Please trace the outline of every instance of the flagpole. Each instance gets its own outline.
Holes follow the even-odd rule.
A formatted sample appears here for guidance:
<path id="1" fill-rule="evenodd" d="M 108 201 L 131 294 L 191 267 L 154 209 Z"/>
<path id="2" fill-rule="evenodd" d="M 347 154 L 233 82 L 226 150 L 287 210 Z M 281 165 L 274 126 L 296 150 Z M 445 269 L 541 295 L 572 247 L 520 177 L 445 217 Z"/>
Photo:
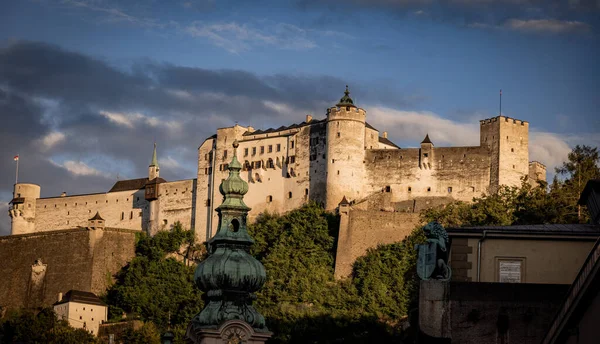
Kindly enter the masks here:
<path id="1" fill-rule="evenodd" d="M 19 183 L 18 182 L 18 172 L 19 162 L 19 158 L 17 158 L 16 163 L 16 175 L 15 184 Z M 18 157 L 19 157 L 18 153 L 17 156 Z"/>

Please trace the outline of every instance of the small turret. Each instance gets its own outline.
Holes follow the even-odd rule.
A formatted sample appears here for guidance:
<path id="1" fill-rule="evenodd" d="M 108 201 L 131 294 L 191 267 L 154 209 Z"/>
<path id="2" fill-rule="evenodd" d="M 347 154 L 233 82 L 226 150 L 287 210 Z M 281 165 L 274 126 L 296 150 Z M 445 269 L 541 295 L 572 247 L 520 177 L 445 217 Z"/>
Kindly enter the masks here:
<path id="1" fill-rule="evenodd" d="M 13 199 L 9 202 L 9 215 L 11 218 L 11 235 L 33 233 L 35 230 L 35 224 L 36 202 L 40 195 L 40 186 L 35 184 L 25 183 L 18 183 L 14 185 Z"/>
<path id="2" fill-rule="evenodd" d="M 149 180 L 152 180 L 159 177 L 159 171 L 160 171 L 157 159 L 156 143 L 154 143 L 154 148 L 151 162 L 149 166 L 149 176 Z"/>
<path id="3" fill-rule="evenodd" d="M 96 230 L 97 229 L 103 229 L 105 226 L 105 220 L 100 216 L 99 212 L 96 212 L 96 213 L 93 217 L 88 220 L 88 228 Z"/>
<path id="4" fill-rule="evenodd" d="M 427 133 L 424 139 L 420 144 L 421 148 L 420 157 L 420 168 L 423 169 L 431 169 L 431 163 L 433 160 L 433 146 L 434 146 Z"/>

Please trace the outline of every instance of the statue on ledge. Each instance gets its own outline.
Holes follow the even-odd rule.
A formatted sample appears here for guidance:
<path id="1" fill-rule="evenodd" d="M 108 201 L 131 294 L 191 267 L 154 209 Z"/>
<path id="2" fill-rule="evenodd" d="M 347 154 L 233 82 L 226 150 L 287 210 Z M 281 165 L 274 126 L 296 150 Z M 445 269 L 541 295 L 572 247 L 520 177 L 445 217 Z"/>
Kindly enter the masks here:
<path id="1" fill-rule="evenodd" d="M 416 245 L 415 248 L 418 252 L 417 267 L 417 275 L 423 280 L 436 279 L 446 281 L 450 280 L 451 276 L 451 270 L 448 263 L 449 239 L 447 233 L 441 224 L 434 222 L 430 222 L 422 228 L 428 241 L 423 244 Z"/>

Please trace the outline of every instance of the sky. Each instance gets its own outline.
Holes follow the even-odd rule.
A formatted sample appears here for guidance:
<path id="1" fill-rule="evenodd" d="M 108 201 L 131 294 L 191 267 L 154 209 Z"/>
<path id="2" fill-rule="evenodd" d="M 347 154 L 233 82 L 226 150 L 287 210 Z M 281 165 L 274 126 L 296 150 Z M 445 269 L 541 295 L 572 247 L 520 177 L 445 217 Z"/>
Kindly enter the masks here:
<path id="1" fill-rule="evenodd" d="M 550 178 L 575 144 L 600 145 L 600 66 L 600 0 L 355 0 L 233 1 L 4 0 L 0 2 L 0 175 L 0 235 L 9 234 L 10 222 L 7 211 L 15 178 L 14 155 L 19 155 L 19 181 L 40 184 L 42 197 L 108 191 L 117 180 L 146 177 L 153 145 L 157 141 L 161 176 L 168 180 L 196 178 L 198 146 L 218 128 L 238 124 L 263 129 L 302 122 L 308 113 L 319 119 L 340 99 L 347 84 L 355 103 L 367 111 L 367 121 L 402 147 L 416 147 L 427 133 L 436 146 L 479 145 L 479 120 L 499 115 L 499 92 L 502 88 L 502 114 L 530 122 L 530 159 L 547 164 Z"/>

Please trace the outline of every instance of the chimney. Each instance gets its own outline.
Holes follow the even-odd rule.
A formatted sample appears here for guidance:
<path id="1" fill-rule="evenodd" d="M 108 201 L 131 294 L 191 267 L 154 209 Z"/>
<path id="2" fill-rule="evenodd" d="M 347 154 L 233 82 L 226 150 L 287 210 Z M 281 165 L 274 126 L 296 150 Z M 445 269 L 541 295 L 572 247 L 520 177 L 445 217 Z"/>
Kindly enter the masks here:
<path id="1" fill-rule="evenodd" d="M 60 291 L 58 294 L 58 302 L 60 302 L 62 300 L 63 296 L 63 295 Z"/>
<path id="2" fill-rule="evenodd" d="M 384 131 L 383 134 L 383 138 L 387 138 L 386 139 L 388 138 L 388 135 L 387 131 Z"/>
<path id="3" fill-rule="evenodd" d="M 306 117 L 306 123 L 310 123 L 312 121 L 313 117 L 311 115 L 307 114 Z"/>
<path id="4" fill-rule="evenodd" d="M 67 193 L 63 191 L 60 196 L 61 197 L 66 197 L 67 195 Z"/>

